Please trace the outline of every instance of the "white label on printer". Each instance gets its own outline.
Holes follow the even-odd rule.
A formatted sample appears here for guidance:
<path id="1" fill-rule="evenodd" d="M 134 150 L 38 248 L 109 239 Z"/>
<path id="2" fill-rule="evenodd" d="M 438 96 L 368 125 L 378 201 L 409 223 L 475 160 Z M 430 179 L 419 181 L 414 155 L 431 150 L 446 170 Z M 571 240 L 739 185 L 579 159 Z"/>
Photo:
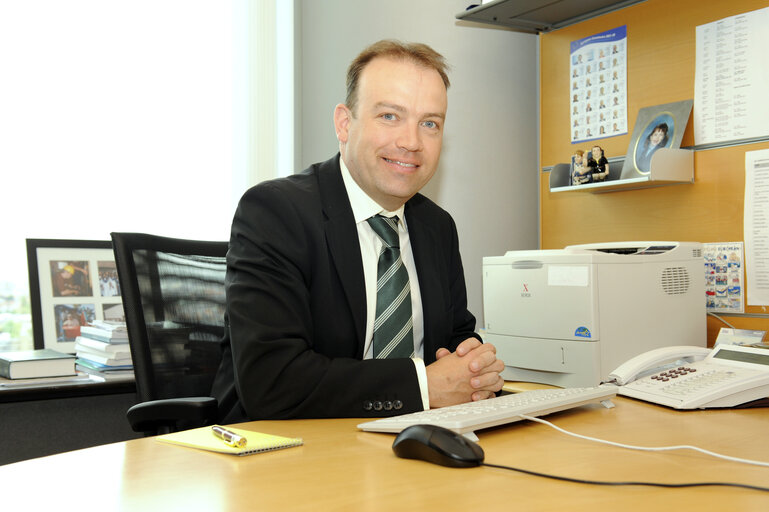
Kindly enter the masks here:
<path id="1" fill-rule="evenodd" d="M 562 266 L 550 265 L 548 268 L 548 286 L 575 286 L 584 287 L 588 286 L 589 280 L 589 275 L 588 266 Z"/>

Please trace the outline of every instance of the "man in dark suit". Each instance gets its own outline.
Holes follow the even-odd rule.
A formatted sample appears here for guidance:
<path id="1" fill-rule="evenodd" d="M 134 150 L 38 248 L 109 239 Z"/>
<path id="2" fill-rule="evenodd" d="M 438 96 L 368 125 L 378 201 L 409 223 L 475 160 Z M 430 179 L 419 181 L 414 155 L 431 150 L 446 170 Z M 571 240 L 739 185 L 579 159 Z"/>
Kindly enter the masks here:
<path id="1" fill-rule="evenodd" d="M 225 413 L 223 421 L 320 417 L 368 417 L 392 415 L 488 398 L 501 389 L 503 364 L 492 345 L 482 343 L 474 332 L 475 319 L 466 306 L 466 291 L 455 224 L 449 214 L 418 192 L 436 172 L 441 147 L 449 84 L 443 57 L 425 45 L 382 41 L 364 50 L 349 67 L 346 102 L 335 107 L 334 122 L 341 153 L 294 176 L 258 184 L 243 195 L 233 221 L 226 279 L 229 334 L 215 392 Z M 383 288 L 394 274 L 405 280 L 398 298 L 384 300 Z M 395 320 L 394 308 L 406 312 L 401 329 L 391 335 L 383 325 Z M 376 216 L 383 215 L 394 239 L 378 230 Z M 396 255 L 392 267 L 380 267 L 385 251 Z"/>

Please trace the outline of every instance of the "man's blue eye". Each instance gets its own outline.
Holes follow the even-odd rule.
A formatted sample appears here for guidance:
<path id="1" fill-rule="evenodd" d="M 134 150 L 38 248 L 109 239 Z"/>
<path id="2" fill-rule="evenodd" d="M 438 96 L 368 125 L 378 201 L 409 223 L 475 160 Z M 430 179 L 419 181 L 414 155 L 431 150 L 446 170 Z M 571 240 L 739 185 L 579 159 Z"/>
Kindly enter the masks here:
<path id="1" fill-rule="evenodd" d="M 424 124 L 426 127 L 431 129 L 437 127 L 437 123 L 433 121 L 425 121 Z"/>
<path id="2" fill-rule="evenodd" d="M 393 120 L 395 119 L 395 115 L 391 113 L 387 113 L 382 115 L 382 117 L 387 120 Z"/>

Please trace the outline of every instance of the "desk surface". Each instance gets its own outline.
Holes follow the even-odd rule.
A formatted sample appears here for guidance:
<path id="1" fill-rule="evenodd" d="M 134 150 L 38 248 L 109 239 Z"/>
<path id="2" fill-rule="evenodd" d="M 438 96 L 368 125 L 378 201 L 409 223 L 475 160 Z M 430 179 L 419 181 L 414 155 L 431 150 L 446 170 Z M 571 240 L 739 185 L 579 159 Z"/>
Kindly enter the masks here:
<path id="1" fill-rule="evenodd" d="M 602 487 L 562 482 L 486 467 L 455 469 L 395 457 L 391 449 L 394 435 L 362 432 L 355 428 L 360 419 L 265 421 L 240 424 L 246 429 L 304 438 L 304 446 L 243 457 L 237 457 L 159 443 L 149 437 L 0 466 L 4 505 L 19 499 L 30 509 L 79 510 L 91 502 L 101 510 L 376 510 L 649 510 L 662 505 L 668 508 L 683 505 L 685 510 L 769 510 L 769 493 L 719 487 L 668 489 L 644 487 Z M 488 462 L 573 477 L 602 480 L 638 480 L 668 482 L 727 481 L 767 486 L 769 469 L 718 460 L 693 452 L 654 453 L 630 451 L 575 439 L 538 423 L 522 422 L 477 432 Z M 691 444 L 733 456 L 769 461 L 769 409 L 689 411 L 675 411 L 617 396 L 614 409 L 589 406 L 548 416 L 551 421 L 566 429 L 619 442 L 647 445 Z"/>

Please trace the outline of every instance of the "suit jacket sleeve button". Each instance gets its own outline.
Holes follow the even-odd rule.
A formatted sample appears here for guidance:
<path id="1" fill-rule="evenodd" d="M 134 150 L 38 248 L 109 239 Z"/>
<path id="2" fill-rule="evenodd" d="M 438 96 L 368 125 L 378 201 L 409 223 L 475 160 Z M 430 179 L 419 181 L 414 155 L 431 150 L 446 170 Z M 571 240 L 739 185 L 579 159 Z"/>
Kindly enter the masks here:
<path id="1" fill-rule="evenodd" d="M 373 403 L 373 407 L 375 411 L 381 411 L 383 407 L 383 405 L 381 401 L 376 401 Z"/>
<path id="2" fill-rule="evenodd" d="M 383 406 L 384 410 L 389 411 L 393 408 L 393 404 L 392 402 L 388 400 L 383 403 Z"/>
<path id="3" fill-rule="evenodd" d="M 363 409 L 366 411 L 371 411 L 373 407 L 373 403 L 372 402 L 367 400 L 368 401 L 364 401 L 363 405 Z"/>
<path id="4" fill-rule="evenodd" d="M 394 409 L 396 410 L 400 410 L 403 406 L 403 405 L 402 401 L 398 400 L 394 400 L 392 403 Z"/>

